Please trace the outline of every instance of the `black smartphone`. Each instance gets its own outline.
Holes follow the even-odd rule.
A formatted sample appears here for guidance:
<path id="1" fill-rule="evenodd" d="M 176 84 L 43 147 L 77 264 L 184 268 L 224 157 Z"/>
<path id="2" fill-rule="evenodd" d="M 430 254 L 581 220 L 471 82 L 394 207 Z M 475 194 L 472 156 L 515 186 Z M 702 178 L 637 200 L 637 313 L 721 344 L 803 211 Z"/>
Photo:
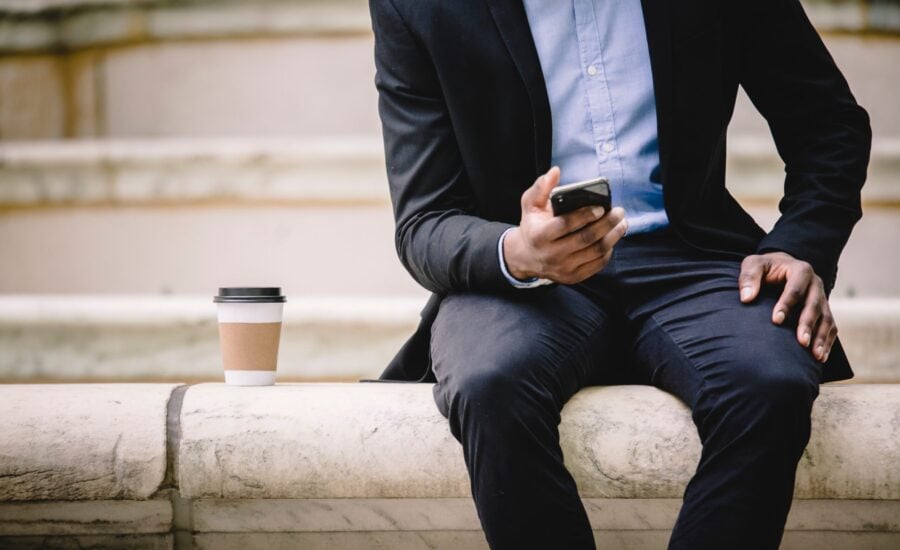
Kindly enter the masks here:
<path id="1" fill-rule="evenodd" d="M 604 176 L 593 179 L 561 185 L 551 190 L 550 200 L 554 216 L 565 214 L 585 206 L 603 206 L 608 212 L 611 207 L 611 195 L 608 181 Z"/>

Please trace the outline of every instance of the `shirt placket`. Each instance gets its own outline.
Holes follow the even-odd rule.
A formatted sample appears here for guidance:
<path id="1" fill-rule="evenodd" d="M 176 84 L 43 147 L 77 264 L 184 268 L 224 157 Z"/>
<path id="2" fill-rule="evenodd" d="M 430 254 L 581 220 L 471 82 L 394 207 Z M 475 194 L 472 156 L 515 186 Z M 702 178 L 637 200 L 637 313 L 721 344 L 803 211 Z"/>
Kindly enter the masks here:
<path id="1" fill-rule="evenodd" d="M 603 59 L 601 43 L 593 4 L 593 0 L 574 0 L 576 31 L 581 63 L 581 73 L 587 98 L 588 114 L 593 139 L 593 143 L 599 174 L 608 178 L 613 189 L 613 197 L 624 197 L 620 190 L 615 189 L 623 184 L 618 176 L 622 173 L 615 136 L 615 124 L 612 98 L 608 85 Z"/>

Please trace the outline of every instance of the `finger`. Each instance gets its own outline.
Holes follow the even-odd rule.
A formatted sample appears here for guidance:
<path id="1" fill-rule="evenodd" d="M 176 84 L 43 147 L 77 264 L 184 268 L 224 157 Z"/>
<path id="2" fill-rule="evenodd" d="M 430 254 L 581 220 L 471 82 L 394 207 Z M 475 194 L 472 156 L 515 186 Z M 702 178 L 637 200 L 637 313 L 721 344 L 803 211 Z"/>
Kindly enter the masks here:
<path id="1" fill-rule="evenodd" d="M 829 357 L 838 333 L 837 325 L 833 324 L 830 330 L 826 339 L 825 348 L 825 353 L 824 358 L 820 359 L 823 363 L 827 361 Z"/>
<path id="2" fill-rule="evenodd" d="M 772 319 L 775 324 L 781 324 L 785 319 L 790 310 L 797 304 L 804 300 L 810 285 L 811 271 L 801 269 L 792 272 L 788 274 L 786 283 L 783 291 L 773 310 L 773 315 Z"/>
<path id="3" fill-rule="evenodd" d="M 551 192 L 559 183 L 560 170 L 558 166 L 553 166 L 547 172 L 536 179 L 533 185 L 526 190 L 522 197 L 522 210 L 537 209 L 543 210 L 548 208 L 549 197 Z"/>
<path id="4" fill-rule="evenodd" d="M 578 282 L 582 281 L 594 275 L 599 272 L 608 264 L 611 253 L 600 257 L 599 257 L 580 265 L 576 270 L 574 276 L 575 281 Z"/>
<path id="5" fill-rule="evenodd" d="M 627 233 L 628 225 L 627 220 L 623 218 L 592 247 L 602 256 L 610 254 L 616 243 Z"/>
<path id="6" fill-rule="evenodd" d="M 826 360 L 836 334 L 836 329 L 834 320 L 829 309 L 822 313 L 816 332 L 812 347 L 813 356 L 820 361 Z"/>
<path id="7" fill-rule="evenodd" d="M 578 270 L 585 264 L 591 263 L 603 258 L 608 259 L 616 242 L 627 232 L 627 220 L 623 219 L 612 228 L 599 240 L 592 245 L 573 252 L 562 252 L 557 258 L 558 271 L 564 275 L 572 273 Z"/>
<path id="8" fill-rule="evenodd" d="M 584 228 L 588 225 L 598 220 L 604 216 L 606 212 L 602 206 L 592 207 L 586 206 L 560 216 L 555 216 L 550 226 L 554 238 L 560 238 Z"/>
<path id="9" fill-rule="evenodd" d="M 568 233 L 561 236 L 557 242 L 566 252 L 570 254 L 594 245 L 613 229 L 618 224 L 625 219 L 624 210 L 620 207 L 615 207 L 608 214 L 592 222 L 575 232 Z"/>
<path id="10" fill-rule="evenodd" d="M 566 264 L 568 267 L 563 269 L 560 278 L 566 281 L 565 284 L 573 284 L 584 280 L 602 270 L 609 262 L 612 256 L 612 247 L 604 254 L 597 254 L 597 247 L 589 247 L 568 258 Z M 574 269 L 570 266 L 576 266 Z"/>
<path id="11" fill-rule="evenodd" d="M 768 267 L 768 261 L 765 257 L 758 255 L 746 256 L 741 265 L 741 271 L 739 279 L 740 298 L 742 302 L 747 303 L 755 299 L 758 294 L 763 276 L 764 276 Z"/>
<path id="12" fill-rule="evenodd" d="M 808 290 L 803 309 L 798 322 L 797 333 L 797 339 L 799 343 L 805 347 L 809 347 L 813 340 L 813 335 L 814 331 L 819 324 L 820 319 L 822 315 L 822 308 L 824 300 L 824 296 L 815 285 L 811 285 Z"/>

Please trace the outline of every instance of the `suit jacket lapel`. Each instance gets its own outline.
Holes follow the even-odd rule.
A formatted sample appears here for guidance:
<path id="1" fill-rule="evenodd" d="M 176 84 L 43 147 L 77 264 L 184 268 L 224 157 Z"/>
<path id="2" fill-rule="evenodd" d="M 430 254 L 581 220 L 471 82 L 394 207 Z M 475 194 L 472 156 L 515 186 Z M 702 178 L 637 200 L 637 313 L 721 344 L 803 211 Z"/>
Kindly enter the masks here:
<path id="1" fill-rule="evenodd" d="M 672 105 L 672 49 L 671 26 L 671 0 L 641 0 L 649 50 L 656 106 L 658 138 L 661 168 L 664 183 L 668 181 L 666 177 L 671 142 L 670 129 L 670 120 Z"/>
<path id="2" fill-rule="evenodd" d="M 485 0 L 512 59 L 526 87 L 531 103 L 534 128 L 534 148 L 536 175 L 545 172 L 550 168 L 552 131 L 550 106 L 546 91 L 546 87 L 540 63 L 523 5 L 521 0 Z"/>

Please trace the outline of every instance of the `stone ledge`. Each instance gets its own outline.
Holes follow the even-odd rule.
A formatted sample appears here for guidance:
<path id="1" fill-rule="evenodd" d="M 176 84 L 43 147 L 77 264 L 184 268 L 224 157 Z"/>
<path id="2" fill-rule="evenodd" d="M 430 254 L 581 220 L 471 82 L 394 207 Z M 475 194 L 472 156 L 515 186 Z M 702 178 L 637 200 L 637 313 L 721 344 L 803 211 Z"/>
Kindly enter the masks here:
<path id="1" fill-rule="evenodd" d="M 0 418 L 4 419 L 0 435 L 0 492 L 3 501 L 125 499 L 145 500 L 158 491 L 164 479 L 167 465 L 166 421 L 168 400 L 177 384 L 50 384 L 46 385 L 0 385 Z"/>
<path id="2" fill-rule="evenodd" d="M 434 404 L 429 384 L 285 384 L 262 388 L 238 388 L 217 384 L 198 384 L 186 392 L 181 415 L 182 435 L 178 455 L 178 485 L 182 498 L 457 498 L 471 495 L 460 449 Z M 586 387 L 565 406 L 560 431 L 567 464 L 585 498 L 679 498 L 699 459 L 700 444 L 687 407 L 669 394 L 648 386 Z M 813 411 L 813 436 L 799 467 L 795 499 L 900 499 L 900 421 L 900 385 L 824 386 Z M 398 444 L 415 440 L 416 445 Z"/>
<path id="3" fill-rule="evenodd" d="M 0 414 L 12 428 L 0 432 L 0 448 L 13 450 L 0 465 L 0 548 L 39 548 L 69 544 L 106 548 L 244 548 L 248 547 L 369 548 L 381 544 L 397 550 L 429 548 L 452 550 L 486 548 L 471 498 L 460 449 L 433 403 L 430 384 L 286 384 L 260 388 L 242 388 L 211 384 L 179 387 L 185 398 L 180 407 L 167 401 L 174 385 L 107 385 L 0 386 Z M 663 548 L 681 505 L 680 496 L 699 456 L 699 443 L 687 408 L 675 398 L 650 386 L 589 387 L 576 395 L 562 412 L 561 438 L 568 465 L 576 479 L 598 543 L 611 550 Z M 900 541 L 900 438 L 900 385 L 853 386 L 824 386 L 813 412 L 813 437 L 801 461 L 795 495 L 782 549 L 895 548 Z M 9 463 L 18 468 L 44 467 L 69 474 L 98 462 L 106 469 L 105 457 L 93 454 L 97 442 L 109 433 L 112 391 L 130 406 L 130 431 L 161 431 L 149 418 L 169 416 L 169 450 L 177 476 L 154 492 L 123 494 L 115 491 L 73 492 L 51 475 L 34 482 L 30 492 L 11 491 L 6 473 Z M 74 428 L 62 433 L 47 429 L 34 432 L 26 444 L 23 429 L 67 418 Z M 149 451 L 165 460 L 156 440 Z M 52 401 L 55 415 L 38 409 Z"/>
<path id="4" fill-rule="evenodd" d="M 363 203 L 388 204 L 389 198 L 384 166 L 383 146 L 380 140 L 362 136 L 288 139 L 270 138 L 190 138 L 92 140 L 0 143 L 0 207 L 104 204 L 131 205 L 231 200 L 246 201 L 293 201 L 351 205 Z M 784 166 L 769 136 L 738 136 L 729 140 L 727 186 L 738 199 L 776 202 L 783 194 Z M 863 191 L 864 202 L 896 204 L 900 201 L 900 186 L 894 185 L 900 169 L 900 138 L 881 138 L 874 143 L 868 179 Z"/>
<path id="5" fill-rule="evenodd" d="M 211 296 L 97 295 L 0 295 L 0 381 L 52 380 L 222 380 L 222 369 L 215 312 Z M 282 332 L 278 375 L 283 380 L 331 380 L 376 377 L 416 327 L 426 295 L 396 297 L 359 296 L 347 297 L 289 297 Z M 900 382 L 900 298 L 832 299 L 831 304 L 840 329 L 842 341 L 857 374 L 853 382 Z"/>

